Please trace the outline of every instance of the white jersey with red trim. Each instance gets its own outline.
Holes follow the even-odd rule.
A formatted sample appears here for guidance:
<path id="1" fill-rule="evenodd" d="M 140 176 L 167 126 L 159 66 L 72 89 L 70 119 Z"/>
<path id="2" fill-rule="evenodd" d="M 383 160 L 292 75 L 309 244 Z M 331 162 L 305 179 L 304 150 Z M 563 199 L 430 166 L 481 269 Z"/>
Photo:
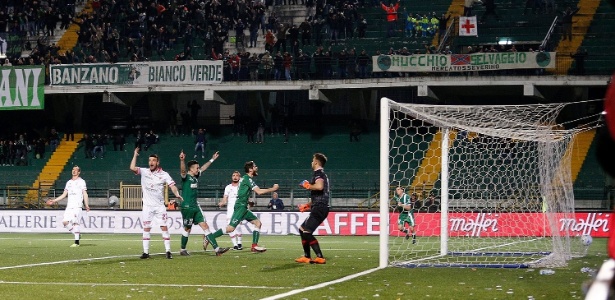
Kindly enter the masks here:
<path id="1" fill-rule="evenodd" d="M 141 184 L 143 196 L 143 206 L 155 206 L 164 205 L 164 188 L 165 182 L 170 187 L 175 185 L 175 183 L 169 174 L 165 171 L 160 168 L 157 169 L 152 172 L 149 168 L 138 168 L 138 173 L 136 174 L 141 176 Z"/>
<path id="2" fill-rule="evenodd" d="M 85 190 L 87 190 L 86 183 L 80 176 L 76 179 L 72 179 L 68 180 L 65 187 L 65 191 L 67 191 L 67 204 L 66 209 L 76 208 L 83 208 L 83 199 L 84 201 L 83 192 Z"/>
<path id="3" fill-rule="evenodd" d="M 236 201 L 238 197 L 238 189 L 239 185 L 238 184 L 234 186 L 230 184 L 225 187 L 224 194 L 224 196 L 227 196 L 227 217 L 230 218 L 234 212 L 234 208 Z"/>

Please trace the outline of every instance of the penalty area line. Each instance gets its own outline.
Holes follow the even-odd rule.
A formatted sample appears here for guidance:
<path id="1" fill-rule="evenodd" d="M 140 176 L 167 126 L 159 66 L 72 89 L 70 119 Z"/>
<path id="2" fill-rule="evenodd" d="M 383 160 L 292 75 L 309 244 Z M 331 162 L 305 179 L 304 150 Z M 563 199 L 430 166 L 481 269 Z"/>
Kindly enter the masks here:
<path id="1" fill-rule="evenodd" d="M 290 289 L 287 287 L 255 286 L 220 285 L 200 284 L 169 284 L 147 283 L 95 283 L 75 282 L 71 283 L 65 282 L 22 282 L 4 281 L 0 281 L 0 285 L 4 284 L 27 285 L 49 285 L 72 286 L 89 286 L 93 287 L 100 286 L 130 286 L 153 287 L 196 287 L 219 288 L 230 288 L 253 289 L 271 289 L 275 290 L 286 289 Z"/>
<path id="2" fill-rule="evenodd" d="M 319 289 L 331 285 L 335 284 L 354 279 L 355 278 L 363 276 L 382 269 L 383 268 L 374 268 L 368 270 L 350 275 L 328 282 L 321 283 L 316 285 L 294 290 L 284 293 L 264 298 L 260 300 L 275 300 L 298 294 L 307 291 Z"/>

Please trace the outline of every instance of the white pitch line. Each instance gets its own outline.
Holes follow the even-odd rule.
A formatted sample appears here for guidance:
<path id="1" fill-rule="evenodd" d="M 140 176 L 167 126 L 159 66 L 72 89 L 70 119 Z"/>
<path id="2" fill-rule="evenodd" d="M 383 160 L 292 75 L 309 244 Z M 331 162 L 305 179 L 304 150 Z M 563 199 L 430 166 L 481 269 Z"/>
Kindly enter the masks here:
<path id="1" fill-rule="evenodd" d="M 0 281 L 0 285 L 3 284 L 9 284 L 32 285 L 52 285 L 75 286 L 132 286 L 155 287 L 197 287 L 220 288 L 231 288 L 254 289 L 289 289 L 289 287 L 282 287 L 260 286 L 241 286 L 227 285 L 189 284 L 166 284 L 130 283 L 77 283 L 55 282 L 22 282 Z"/>
<path id="2" fill-rule="evenodd" d="M 312 286 L 307 287 L 300 289 L 293 290 L 288 292 L 272 296 L 265 298 L 260 299 L 262 300 L 275 300 L 294 295 L 307 291 L 319 289 L 324 287 L 342 282 L 346 281 L 365 275 L 369 274 L 376 271 L 381 270 L 381 268 L 374 268 L 358 273 L 357 273 L 341 278 L 328 282 L 323 283 Z"/>
<path id="3" fill-rule="evenodd" d="M 0 270 L 14 269 L 32 267 L 52 265 L 80 262 L 89 261 L 93 261 L 109 259 L 122 258 L 124 258 L 139 257 L 135 255 L 122 255 L 120 256 L 112 256 L 93 258 L 85 258 L 81 259 L 67 260 L 51 262 L 45 262 L 32 264 L 20 265 L 12 266 L 0 267 Z"/>

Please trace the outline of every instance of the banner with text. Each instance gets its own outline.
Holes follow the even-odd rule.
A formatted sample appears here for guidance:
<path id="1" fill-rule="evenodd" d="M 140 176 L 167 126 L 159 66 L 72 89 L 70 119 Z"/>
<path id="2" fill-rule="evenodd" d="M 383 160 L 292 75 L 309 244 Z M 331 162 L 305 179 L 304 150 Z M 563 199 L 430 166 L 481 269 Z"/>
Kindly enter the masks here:
<path id="1" fill-rule="evenodd" d="M 451 213 L 449 217 L 449 236 L 494 237 L 527 236 L 549 236 L 544 213 Z M 64 233 L 68 231 L 61 225 L 63 210 L 0 210 L 0 232 L 53 232 Z M 380 219 L 378 212 L 331 212 L 321 226 L 315 231 L 315 235 L 379 235 Z M 87 233 L 142 233 L 141 211 L 129 211 L 95 210 L 83 214 L 81 231 Z M 575 213 L 573 218 L 558 217 L 558 227 L 561 232 L 567 232 L 572 236 L 587 234 L 597 237 L 608 237 L 609 213 Z M 309 213 L 289 212 L 254 212 L 262 222 L 261 233 L 273 235 L 298 234 L 298 229 Z M 415 215 L 418 236 L 440 236 L 440 213 L 420 213 Z M 209 225 L 214 230 L 226 227 L 226 212 L 206 211 L 204 214 Z M 167 225 L 172 234 L 182 234 L 182 219 L 179 211 L 170 211 Z M 398 235 L 397 226 L 398 214 L 390 214 L 390 235 Z M 252 225 L 244 222 L 241 226 L 244 233 L 252 233 Z M 202 233 L 199 226 L 193 227 L 193 233 Z M 153 230 L 159 232 L 155 225 Z"/>
<path id="2" fill-rule="evenodd" d="M 555 68 L 556 58 L 556 52 L 494 52 L 492 53 L 456 54 L 415 54 L 407 56 L 397 55 L 387 55 L 373 56 L 373 72 L 456 72 L 479 71 L 485 71 L 521 69 Z"/>
<path id="3" fill-rule="evenodd" d="M 45 77 L 44 66 L 25 66 L 21 67 L 0 67 L 0 110 L 37 110 L 44 109 L 44 87 Z"/>
<path id="4" fill-rule="evenodd" d="M 194 61 L 164 62 L 150 62 L 103 64 L 50 65 L 50 69 L 51 85 L 128 85 L 139 86 L 172 85 L 210 84 L 221 83 L 223 75 L 222 69 L 223 65 L 223 61 L 208 61 L 196 60 Z"/>

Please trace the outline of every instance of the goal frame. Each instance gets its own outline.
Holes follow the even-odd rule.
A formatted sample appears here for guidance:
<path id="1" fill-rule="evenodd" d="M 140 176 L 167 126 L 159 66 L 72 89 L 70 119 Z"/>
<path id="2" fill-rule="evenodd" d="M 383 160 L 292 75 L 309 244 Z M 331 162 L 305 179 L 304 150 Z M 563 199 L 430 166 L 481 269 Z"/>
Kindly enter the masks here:
<path id="1" fill-rule="evenodd" d="M 390 239 L 391 225 L 390 220 L 391 216 L 389 204 L 389 200 L 391 184 L 390 171 L 390 149 L 391 145 L 390 134 L 390 128 L 392 112 L 390 103 L 395 101 L 385 97 L 380 99 L 380 160 L 379 187 L 380 191 L 379 196 L 380 204 L 379 208 L 380 226 L 380 232 L 379 241 L 380 245 L 379 268 L 384 268 L 390 266 L 392 262 L 391 257 Z M 449 253 L 450 230 L 448 225 L 449 219 L 450 188 L 449 181 L 449 153 L 452 147 L 450 135 L 452 128 L 445 126 L 439 126 L 442 133 L 441 149 L 440 180 L 440 239 L 440 248 L 437 257 L 460 256 L 465 256 L 464 253 L 459 254 L 456 252 Z M 403 263 L 398 266 L 417 267 L 433 266 L 466 267 L 509 268 L 518 268 L 529 267 L 529 265 L 524 263 L 511 263 L 480 264 L 451 263 L 441 264 L 437 263 L 433 264 L 413 263 L 410 260 L 408 264 Z M 531 253 L 548 256 L 551 252 L 534 252 Z M 500 256 L 496 253 L 487 253 L 487 255 L 493 255 Z M 533 267 L 536 263 L 530 263 Z"/>

